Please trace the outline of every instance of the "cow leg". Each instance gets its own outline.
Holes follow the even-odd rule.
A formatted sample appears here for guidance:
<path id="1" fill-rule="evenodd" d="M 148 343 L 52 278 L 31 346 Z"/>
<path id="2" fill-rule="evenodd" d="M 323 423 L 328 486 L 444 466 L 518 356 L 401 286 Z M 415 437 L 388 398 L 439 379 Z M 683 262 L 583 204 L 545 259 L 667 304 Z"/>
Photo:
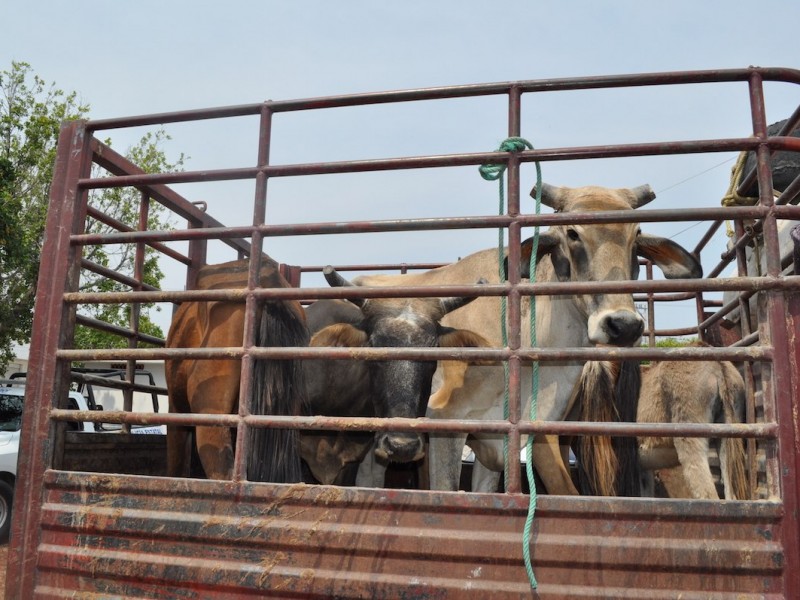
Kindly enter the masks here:
<path id="1" fill-rule="evenodd" d="M 719 499 L 708 462 L 708 438 L 675 438 L 674 443 L 682 468 L 683 476 L 693 498 L 702 499 Z"/>
<path id="2" fill-rule="evenodd" d="M 207 478 L 212 479 L 228 480 L 232 478 L 234 458 L 231 431 L 228 427 L 198 427 L 196 429 L 196 440 L 199 457 Z"/>
<path id="3" fill-rule="evenodd" d="M 655 478 L 653 470 L 640 469 L 640 483 L 641 497 L 655 497 Z"/>
<path id="4" fill-rule="evenodd" d="M 360 463 L 358 469 L 356 477 L 356 487 L 363 487 L 380 488 L 384 487 L 385 481 L 386 466 L 380 463 L 375 456 L 375 445 L 374 442 Z"/>
<path id="5" fill-rule="evenodd" d="M 191 449 L 190 445 L 191 439 L 191 428 L 183 426 L 168 426 L 167 431 L 167 475 L 171 477 L 188 477 L 190 473 Z"/>
<path id="6" fill-rule="evenodd" d="M 189 378 L 189 396 L 192 412 L 204 414 L 235 414 L 238 403 L 240 365 L 239 361 L 224 360 L 211 365 L 206 361 L 197 361 L 193 373 Z M 227 427 L 205 427 L 197 426 L 195 435 L 197 451 L 207 478 L 212 479 L 230 480 L 233 474 L 234 458 L 231 429 Z"/>
<path id="7" fill-rule="evenodd" d="M 731 500 L 740 499 L 748 499 L 746 498 L 737 498 L 733 483 L 733 463 L 735 459 L 730 456 L 729 445 L 724 442 L 726 441 L 721 439 L 717 447 L 720 463 L 721 477 L 725 499 Z"/>
<path id="8" fill-rule="evenodd" d="M 191 457 L 192 427 L 177 425 L 168 425 L 166 439 L 167 449 L 167 476 L 174 477 L 189 477 L 191 469 Z M 181 370 L 182 363 L 174 361 L 165 361 L 165 374 L 167 379 L 168 393 L 168 413 L 186 413 L 191 411 L 186 388 L 187 384 L 185 375 Z"/>
<path id="9" fill-rule="evenodd" d="M 462 453 L 466 442 L 467 434 L 457 433 L 453 434 L 430 434 L 429 449 L 429 473 L 431 490 L 448 491 L 457 491 L 459 487 L 462 462 Z"/>
<path id="10" fill-rule="evenodd" d="M 693 498 L 694 496 L 688 485 L 684 476 L 682 467 L 678 466 L 677 467 L 658 469 L 657 472 L 658 478 L 664 489 L 668 498 Z"/>
<path id="11" fill-rule="evenodd" d="M 638 453 L 641 470 L 655 470 L 675 467 L 680 465 L 680 461 L 674 447 L 652 447 L 654 446 L 645 447 L 640 445 Z"/>
<path id="12" fill-rule="evenodd" d="M 478 493 L 497 493 L 498 491 L 501 473 L 490 469 L 484 465 L 476 458 L 473 467 L 471 487 L 472 491 Z"/>
<path id="13" fill-rule="evenodd" d="M 549 495 L 578 495 L 579 493 L 573 482 L 569 472 L 563 460 L 558 436 L 554 435 L 536 436 L 533 446 L 533 464 Z"/>
<path id="14" fill-rule="evenodd" d="M 473 492 L 494 493 L 498 491 L 500 479 L 504 466 L 504 447 L 502 438 L 496 436 L 480 437 L 469 436 L 466 443 L 473 451 L 475 456 L 470 487 Z"/>

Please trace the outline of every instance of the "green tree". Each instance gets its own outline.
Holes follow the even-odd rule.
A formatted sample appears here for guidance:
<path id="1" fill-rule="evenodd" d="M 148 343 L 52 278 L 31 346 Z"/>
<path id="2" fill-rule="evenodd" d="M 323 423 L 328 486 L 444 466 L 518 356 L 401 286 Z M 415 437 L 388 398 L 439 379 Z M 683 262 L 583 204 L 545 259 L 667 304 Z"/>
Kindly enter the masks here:
<path id="1" fill-rule="evenodd" d="M 186 157 L 182 154 L 173 162 L 168 159 L 161 148 L 170 138 L 162 128 L 145 134 L 136 145 L 128 149 L 126 157 L 148 173 L 181 171 Z M 138 226 L 141 195 L 135 188 L 114 188 L 93 191 L 89 199 L 90 205 L 120 222 L 134 229 Z M 134 274 L 135 244 L 84 247 L 84 258 L 113 271 L 130 275 Z M 76 328 L 75 345 L 80 348 L 107 348 L 124 347 L 129 344 L 126 338 L 112 335 L 95 329 L 80 326 Z M 115 325 L 126 327 L 130 325 L 131 309 L 129 305 L 109 304 L 87 307 L 88 316 Z M 128 291 L 128 287 L 123 284 L 85 272 L 80 285 L 80 291 L 114 292 Z M 152 249 L 146 246 L 143 269 L 143 283 L 159 287 L 163 277 L 158 261 L 158 254 Z M 138 327 L 139 331 L 157 337 L 164 337 L 163 330 L 151 320 L 151 312 L 160 312 L 160 307 L 153 304 L 141 305 Z M 172 228 L 166 208 L 155 202 L 149 204 L 147 229 L 152 230 L 164 230 Z M 117 230 L 91 217 L 87 223 L 87 233 L 109 233 Z M 103 176 L 98 171 L 93 176 Z"/>
<path id="2" fill-rule="evenodd" d="M 0 373 L 13 357 L 13 343 L 26 343 L 30 338 L 39 261 L 59 129 L 63 120 L 87 118 L 89 105 L 79 101 L 76 92 L 66 93 L 34 74 L 30 65 L 24 62 L 12 62 L 10 70 L 0 71 Z M 147 134 L 125 154 L 147 171 L 182 169 L 184 159 L 182 155 L 174 162 L 168 161 L 161 147 L 169 137 L 160 129 Z M 133 227 L 138 223 L 139 195 L 133 188 L 93 192 L 90 203 L 117 220 Z M 128 245 L 87 248 L 85 257 L 113 270 L 129 274 L 133 272 L 133 248 Z M 127 340 L 83 328 L 75 333 L 78 347 L 109 347 L 127 345 Z M 108 305 L 94 308 L 90 316 L 118 325 L 128 326 L 129 307 Z M 101 278 L 88 276 L 81 280 L 81 291 L 119 291 L 125 289 Z M 163 277 L 152 251 L 145 254 L 145 279 L 150 285 L 158 285 Z M 148 226 L 152 228 L 170 228 L 164 208 L 152 202 Z M 147 312 L 154 307 L 142 307 L 141 330 L 162 337 L 160 329 L 151 322 Z M 110 229 L 98 221 L 91 220 L 86 224 L 89 232 L 104 232 Z"/>
<path id="3" fill-rule="evenodd" d="M 82 118 L 89 108 L 78 101 L 75 93 L 67 94 L 32 74 L 28 63 L 13 62 L 10 70 L 0 72 L 0 366 L 4 367 L 13 358 L 12 347 L 13 342 L 23 343 L 30 338 L 39 258 L 57 137 L 61 121 L 67 119 Z"/>

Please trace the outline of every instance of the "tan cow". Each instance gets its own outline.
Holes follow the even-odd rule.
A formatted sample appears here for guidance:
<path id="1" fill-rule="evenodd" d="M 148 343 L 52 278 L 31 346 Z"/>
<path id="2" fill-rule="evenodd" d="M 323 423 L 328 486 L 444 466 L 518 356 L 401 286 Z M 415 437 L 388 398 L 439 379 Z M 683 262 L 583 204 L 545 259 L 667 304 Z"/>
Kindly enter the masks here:
<path id="1" fill-rule="evenodd" d="M 743 379 L 733 364 L 726 361 L 660 361 L 642 369 L 642 381 L 637 420 L 641 422 L 684 423 L 724 423 L 731 424 L 744 422 L 745 387 Z M 671 476 L 662 478 L 669 496 L 675 498 L 719 499 L 708 461 L 709 439 L 692 437 L 662 438 L 645 437 L 639 440 L 643 468 L 651 478 L 653 470 L 668 467 L 675 468 Z M 721 476 L 726 499 L 750 499 L 749 483 L 746 475 L 744 441 L 739 438 L 723 438 L 718 441 Z M 659 464 L 653 460 L 661 450 L 675 450 L 675 461 Z"/>
<path id="2" fill-rule="evenodd" d="M 603 223 L 597 224 L 554 226 L 540 235 L 536 282 L 620 281 L 638 278 L 638 256 L 643 256 L 659 266 L 667 278 L 696 278 L 702 275 L 701 266 L 691 254 L 672 241 L 641 233 L 638 223 Z M 631 346 L 638 343 L 644 327 L 643 318 L 636 312 L 631 294 L 590 294 L 538 297 L 536 302 L 538 347 L 585 347 L 594 345 Z M 449 398 L 436 397 L 434 407 L 429 407 L 428 417 L 448 419 L 503 419 L 504 372 L 502 367 L 471 365 L 466 369 L 462 386 L 455 386 Z M 487 249 L 471 255 L 453 264 L 426 272 L 403 275 L 375 275 L 359 277 L 353 282 L 365 286 L 470 284 L 480 277 L 491 283 L 499 282 L 497 249 Z M 544 184 L 541 202 L 560 212 L 587 212 L 628 210 L 640 207 L 656 196 L 648 185 L 632 189 L 609 189 L 600 187 L 566 188 Z M 583 360 L 540 363 L 538 419 L 553 421 L 563 420 L 568 413 L 571 394 L 583 368 Z M 462 452 L 466 434 L 430 434 L 430 480 L 432 489 L 456 490 L 459 482 Z M 497 347 L 501 347 L 500 300 L 496 297 L 480 297 L 473 302 L 446 315 L 442 321 L 443 325 L 477 332 Z M 534 464 L 550 494 L 577 494 L 557 447 L 536 443 L 534 451 Z M 502 436 L 476 433 L 470 441 L 480 463 L 475 470 L 484 478 L 475 487 L 489 492 L 498 479 L 487 478 L 485 468 L 498 475 L 503 467 Z M 522 385 L 527 413 L 531 374 L 530 368 L 524 368 Z M 530 345 L 528 316 L 522 323 L 522 345 Z M 523 316 L 529 314 L 529 300 L 523 298 Z M 529 242 L 523 248 L 529 255 L 531 246 Z M 597 492 L 614 494 L 614 488 Z M 524 268 L 523 277 L 530 276 Z"/>

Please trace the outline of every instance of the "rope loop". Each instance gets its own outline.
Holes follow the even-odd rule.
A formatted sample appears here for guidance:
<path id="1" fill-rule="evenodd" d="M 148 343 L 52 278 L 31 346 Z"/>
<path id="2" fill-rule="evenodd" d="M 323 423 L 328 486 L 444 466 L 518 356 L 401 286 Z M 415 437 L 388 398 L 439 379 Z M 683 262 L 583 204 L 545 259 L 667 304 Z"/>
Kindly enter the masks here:
<path id="1" fill-rule="evenodd" d="M 533 147 L 531 143 L 525 139 L 520 137 L 508 137 L 500 145 L 497 152 L 520 152 L 528 149 L 532 151 Z M 484 164 L 479 167 L 479 171 L 483 179 L 490 181 L 498 180 L 502 175 L 506 169 L 506 163 L 500 163 L 496 164 Z"/>
<path id="2" fill-rule="evenodd" d="M 733 206 L 755 206 L 761 198 L 757 197 L 742 196 L 737 190 L 743 179 L 744 168 L 748 155 L 748 151 L 741 151 L 736 162 L 731 170 L 731 176 L 728 190 L 721 200 L 721 204 L 726 207 Z M 735 234 L 730 221 L 725 221 L 727 237 L 733 238 Z M 773 189 L 773 195 L 775 198 L 779 197 L 780 192 Z"/>
<path id="3" fill-rule="evenodd" d="M 759 197 L 748 197 L 740 195 L 736 190 L 741 182 L 744 168 L 748 153 L 747 151 L 742 151 L 739 155 L 735 164 L 732 168 L 729 186 L 726 194 L 721 200 L 722 206 L 751 206 L 757 204 Z"/>

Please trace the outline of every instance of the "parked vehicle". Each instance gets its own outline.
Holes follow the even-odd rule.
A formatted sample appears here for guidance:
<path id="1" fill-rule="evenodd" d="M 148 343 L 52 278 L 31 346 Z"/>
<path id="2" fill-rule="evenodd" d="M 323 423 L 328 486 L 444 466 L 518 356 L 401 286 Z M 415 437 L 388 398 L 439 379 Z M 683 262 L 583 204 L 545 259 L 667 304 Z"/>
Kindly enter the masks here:
<path id="1" fill-rule="evenodd" d="M 18 379 L 0 380 L 0 542 L 7 541 L 11 524 L 14 488 L 16 481 L 18 457 L 23 410 L 25 399 L 25 381 Z M 76 391 L 69 391 L 68 396 L 68 408 L 72 410 L 86 411 L 90 410 L 83 395 Z M 70 422 L 69 427 L 74 431 L 95 433 L 95 422 Z"/>

